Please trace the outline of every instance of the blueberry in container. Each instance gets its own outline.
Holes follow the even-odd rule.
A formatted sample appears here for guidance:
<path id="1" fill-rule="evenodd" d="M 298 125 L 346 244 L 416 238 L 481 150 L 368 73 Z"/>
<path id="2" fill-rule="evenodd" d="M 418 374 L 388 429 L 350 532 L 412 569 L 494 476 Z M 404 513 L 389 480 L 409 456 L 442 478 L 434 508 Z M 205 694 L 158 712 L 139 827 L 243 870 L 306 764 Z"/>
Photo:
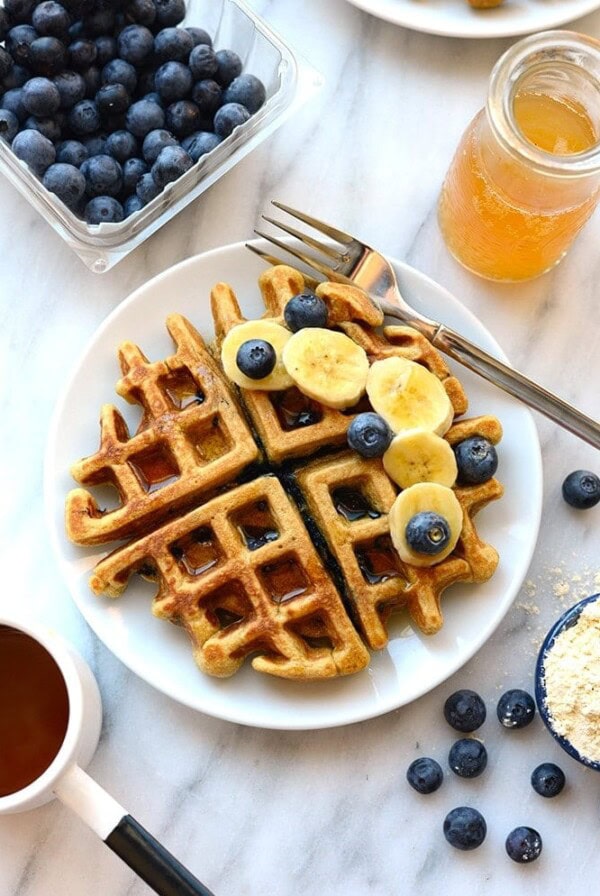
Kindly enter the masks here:
<path id="1" fill-rule="evenodd" d="M 215 50 L 232 50 L 243 62 L 243 72 L 258 77 L 266 89 L 266 101 L 257 112 L 211 149 L 199 156 L 189 170 L 123 221 L 90 225 L 63 204 L 14 153 L 7 142 L 0 140 L 0 170 L 73 250 L 90 270 L 97 273 L 106 272 L 199 196 L 270 135 L 315 94 L 321 83 L 319 74 L 295 53 L 293 49 L 272 31 L 265 21 L 250 9 L 245 0 L 188 0 L 183 27 L 204 28 L 212 37 Z"/>

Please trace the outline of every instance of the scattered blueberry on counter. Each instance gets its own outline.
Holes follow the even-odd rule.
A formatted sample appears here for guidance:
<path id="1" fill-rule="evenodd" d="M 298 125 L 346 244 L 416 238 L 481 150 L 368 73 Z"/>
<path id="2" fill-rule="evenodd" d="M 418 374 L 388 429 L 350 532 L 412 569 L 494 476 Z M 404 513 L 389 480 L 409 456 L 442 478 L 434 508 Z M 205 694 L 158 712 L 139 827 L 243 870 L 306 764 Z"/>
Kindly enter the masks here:
<path id="1" fill-rule="evenodd" d="M 518 863 L 528 863 L 534 861 L 540 856 L 542 849 L 542 840 L 540 834 L 532 828 L 525 826 L 520 826 L 511 831 L 508 836 L 505 844 L 506 852 L 512 860 Z"/>
<path id="2" fill-rule="evenodd" d="M 0 137 L 10 144 L 17 157 L 27 164 L 51 192 L 88 223 L 116 222 L 133 215 L 255 114 L 266 103 L 266 88 L 255 75 L 242 71 L 242 59 L 230 49 L 213 49 L 211 36 L 202 28 L 181 26 L 185 13 L 184 0 L 115 0 L 109 4 L 99 0 L 41 0 L 6 0 L 0 12 L 0 98 Z M 103 171 L 109 189 L 99 193 L 98 178 L 89 172 Z M 111 156 L 114 166 L 104 161 Z M 86 186 L 81 194 L 82 177 Z"/>
<path id="3" fill-rule="evenodd" d="M 529 725 L 533 720 L 535 713 L 535 703 L 533 697 L 528 693 L 521 689 L 511 689 L 502 695 L 499 700 L 497 706 L 497 715 L 498 719 L 503 726 L 507 728 L 521 729 Z"/>
<path id="4" fill-rule="evenodd" d="M 531 776 L 531 784 L 536 793 L 546 798 L 552 798 L 560 794 L 564 788 L 566 781 L 564 773 L 561 768 L 553 763 L 548 762 L 541 764 L 534 769 Z"/>
<path id="5" fill-rule="evenodd" d="M 428 757 L 422 757 L 413 761 L 408 768 L 406 775 L 407 781 L 414 790 L 421 794 L 429 794 L 438 790 L 443 781 L 443 772 L 441 767 L 437 761 Z"/>
<path id="6" fill-rule="evenodd" d="M 447 841 L 456 848 L 465 851 L 474 849 L 480 846 L 486 837 L 487 827 L 484 817 L 478 810 L 470 807 L 457 807 L 448 813 L 443 824 L 444 835 Z"/>
<path id="7" fill-rule="evenodd" d="M 596 505 L 600 500 L 600 478 L 592 472 L 584 470 L 576 470 L 569 474 L 565 479 L 562 485 L 562 494 L 565 501 L 572 507 L 579 510 L 588 509 Z"/>
<path id="8" fill-rule="evenodd" d="M 487 765 L 488 758 L 487 751 L 483 743 L 478 740 L 470 738 L 464 738 L 455 742 L 452 746 L 449 753 L 448 760 L 450 768 L 459 776 L 465 778 L 472 778 L 477 777 L 482 774 Z"/>
<path id="9" fill-rule="evenodd" d="M 444 716 L 449 725 L 457 731 L 468 733 L 476 730 L 483 724 L 486 718 L 486 709 L 484 701 L 476 692 L 468 689 L 462 689 L 450 695 L 444 703 Z"/>

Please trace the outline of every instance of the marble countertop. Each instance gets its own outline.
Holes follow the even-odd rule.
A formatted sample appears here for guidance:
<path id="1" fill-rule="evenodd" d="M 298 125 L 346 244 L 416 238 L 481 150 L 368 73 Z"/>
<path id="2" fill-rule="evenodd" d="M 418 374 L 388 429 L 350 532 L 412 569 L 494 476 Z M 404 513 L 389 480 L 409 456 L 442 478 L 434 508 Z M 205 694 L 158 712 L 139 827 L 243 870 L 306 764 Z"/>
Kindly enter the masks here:
<path id="1" fill-rule="evenodd" d="M 531 687 L 536 648 L 548 627 L 566 606 L 600 587 L 598 510 L 578 514 L 563 503 L 559 488 L 566 473 L 580 466 L 600 470 L 596 452 L 537 417 L 544 461 L 545 503 L 538 546 L 523 589 L 493 637 L 462 670 L 416 703 L 373 720 L 339 729 L 298 733 L 250 729 L 201 715 L 154 691 L 116 660 L 93 635 L 70 600 L 51 549 L 44 521 L 42 460 L 53 406 L 80 352 L 106 315 L 137 286 L 180 260 L 210 248 L 248 238 L 272 196 L 331 220 L 420 269 L 452 291 L 495 335 L 516 365 L 596 418 L 600 417 L 600 334 L 598 304 L 600 217 L 596 213 L 566 260 L 554 272 L 526 285 L 492 285 L 467 274 L 448 255 L 436 226 L 435 204 L 442 179 L 464 124 L 483 103 L 490 68 L 510 41 L 465 41 L 415 34 L 372 18 L 341 0 L 253 0 L 252 4 L 323 73 L 326 85 L 315 100 L 204 195 L 106 275 L 92 275 L 4 179 L 0 183 L 2 437 L 1 567 L 6 571 L 0 607 L 51 623 L 78 647 L 98 676 L 105 708 L 103 734 L 89 772 L 220 896 L 320 894 L 343 896 L 406 894 L 576 894 L 597 887 L 599 777 L 568 759 L 546 734 L 539 719 L 524 732 L 505 732 L 495 720 L 494 703 L 509 686 Z M 56 801 L 31 813 L 0 818 L 0 895 L 5 896 L 140 896 L 149 891 L 73 816 Z M 481 731 L 491 757 L 487 772 L 478 780 L 462 781 L 448 773 L 443 788 L 431 797 L 419 797 L 405 783 L 405 769 L 418 754 L 444 758 L 454 738 L 441 716 L 444 698 L 458 687 L 472 687 L 486 698 L 489 717 Z M 445 843 L 440 825 L 447 810 L 461 804 L 477 805 L 488 819 L 488 838 L 480 850 L 460 854 Z M 545 846 L 541 859 L 530 867 L 514 865 L 504 853 L 505 834 L 517 824 L 529 824 L 541 831 Z M 567 773 L 568 787 L 557 800 L 542 800 L 529 787 L 530 770 L 543 760 L 557 761 Z M 599 13 L 572 27 L 600 37 Z"/>

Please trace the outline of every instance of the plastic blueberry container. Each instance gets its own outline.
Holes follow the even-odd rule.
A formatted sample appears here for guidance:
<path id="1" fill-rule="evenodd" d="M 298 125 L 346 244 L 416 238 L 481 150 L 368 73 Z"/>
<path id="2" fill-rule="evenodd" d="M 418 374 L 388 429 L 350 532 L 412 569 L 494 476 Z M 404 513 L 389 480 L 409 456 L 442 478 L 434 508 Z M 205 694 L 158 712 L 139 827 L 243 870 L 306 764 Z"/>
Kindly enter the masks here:
<path id="1" fill-rule="evenodd" d="M 216 49 L 226 48 L 234 50 L 243 60 L 243 70 L 259 77 L 266 86 L 267 100 L 263 107 L 212 151 L 204 156 L 184 175 L 166 187 L 157 197 L 140 211 L 118 224 L 89 225 L 74 214 L 52 194 L 46 190 L 41 182 L 14 154 L 6 143 L 0 139 L 0 170 L 73 250 L 90 270 L 96 273 L 105 273 L 199 196 L 270 135 L 292 114 L 313 96 L 321 81 L 320 75 L 302 59 L 242 0 L 188 0 L 184 25 L 202 27 L 211 34 Z"/>

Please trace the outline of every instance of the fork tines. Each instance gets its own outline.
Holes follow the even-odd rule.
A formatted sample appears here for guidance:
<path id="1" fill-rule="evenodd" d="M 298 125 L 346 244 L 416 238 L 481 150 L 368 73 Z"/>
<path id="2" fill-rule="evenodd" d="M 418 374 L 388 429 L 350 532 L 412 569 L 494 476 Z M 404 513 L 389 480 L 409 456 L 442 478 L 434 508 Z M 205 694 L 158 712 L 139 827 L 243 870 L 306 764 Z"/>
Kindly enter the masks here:
<path id="1" fill-rule="evenodd" d="M 274 206 L 312 227 L 331 239 L 342 244 L 342 251 L 269 216 L 262 215 L 264 220 L 288 234 L 310 248 L 315 250 L 330 260 L 330 264 L 304 252 L 298 248 L 260 230 L 254 231 L 258 236 L 266 240 L 321 274 L 328 279 L 344 282 L 351 282 L 339 271 L 347 259 L 346 252 L 348 248 L 347 244 L 353 242 L 353 238 L 348 234 L 313 217 L 274 200 L 271 201 Z M 252 250 L 268 261 L 276 258 L 249 246 Z"/>

